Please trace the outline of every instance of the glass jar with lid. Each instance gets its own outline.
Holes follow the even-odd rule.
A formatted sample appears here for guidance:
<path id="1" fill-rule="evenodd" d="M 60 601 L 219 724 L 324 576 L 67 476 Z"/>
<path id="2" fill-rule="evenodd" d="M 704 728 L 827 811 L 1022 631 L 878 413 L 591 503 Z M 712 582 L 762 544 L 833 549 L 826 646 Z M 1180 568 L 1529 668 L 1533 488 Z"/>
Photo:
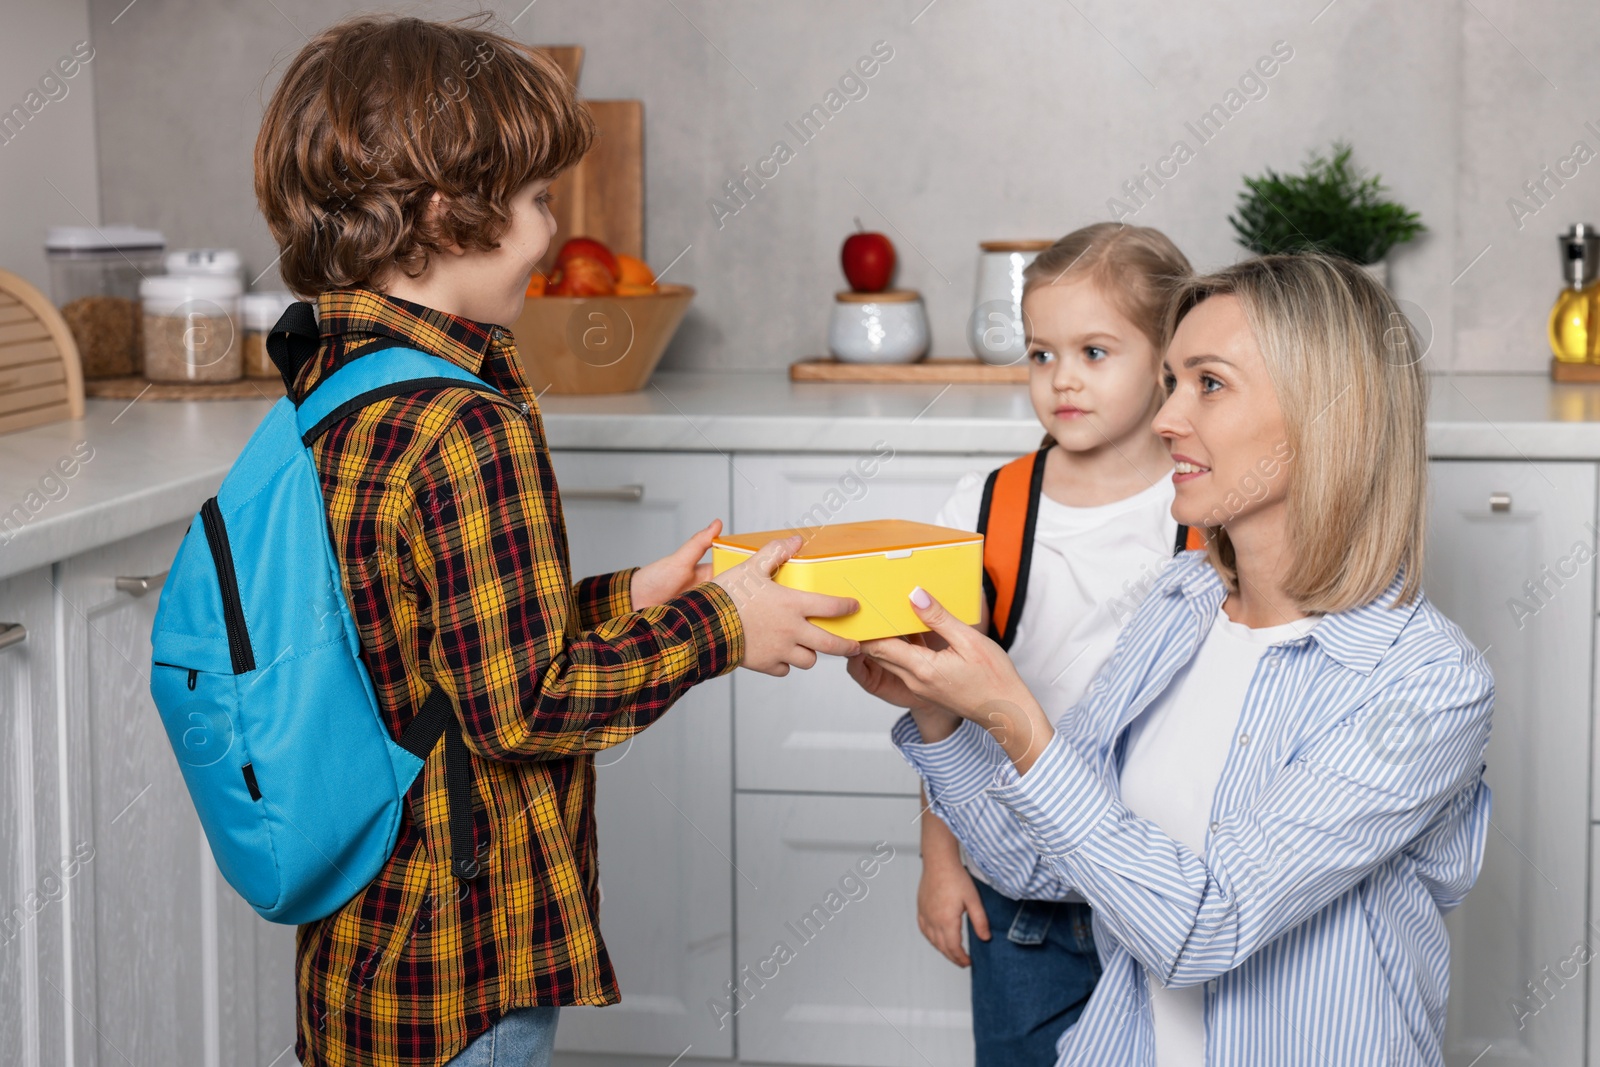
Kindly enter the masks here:
<path id="1" fill-rule="evenodd" d="M 143 312 L 144 374 L 151 382 L 206 383 L 235 381 L 242 376 L 242 339 L 239 332 L 241 285 L 236 275 L 175 275 L 152 276 L 141 283 L 140 292 Z"/>
<path id="2" fill-rule="evenodd" d="M 160 232 L 126 225 L 49 227 L 44 247 L 51 274 L 52 295 L 78 346 L 84 377 L 96 378 L 136 375 L 142 370 L 142 339 L 139 287 L 144 277 L 162 274 L 165 239 Z"/>

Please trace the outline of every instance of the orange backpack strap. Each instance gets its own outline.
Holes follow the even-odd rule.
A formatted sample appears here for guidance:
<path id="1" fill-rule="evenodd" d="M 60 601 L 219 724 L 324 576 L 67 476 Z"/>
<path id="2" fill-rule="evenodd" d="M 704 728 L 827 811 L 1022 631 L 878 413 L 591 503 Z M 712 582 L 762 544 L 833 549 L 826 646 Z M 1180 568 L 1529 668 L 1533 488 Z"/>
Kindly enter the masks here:
<path id="1" fill-rule="evenodd" d="M 1174 551 L 1175 555 L 1184 551 L 1204 549 L 1206 545 L 1202 528 L 1178 524 Z"/>
<path id="2" fill-rule="evenodd" d="M 984 536 L 983 557 L 983 585 L 990 612 L 990 633 L 1003 648 L 1009 649 L 1022 612 L 1030 569 L 1034 535 L 1048 447 L 1010 462 L 990 473 L 986 481 L 978 521 L 978 532 Z"/>

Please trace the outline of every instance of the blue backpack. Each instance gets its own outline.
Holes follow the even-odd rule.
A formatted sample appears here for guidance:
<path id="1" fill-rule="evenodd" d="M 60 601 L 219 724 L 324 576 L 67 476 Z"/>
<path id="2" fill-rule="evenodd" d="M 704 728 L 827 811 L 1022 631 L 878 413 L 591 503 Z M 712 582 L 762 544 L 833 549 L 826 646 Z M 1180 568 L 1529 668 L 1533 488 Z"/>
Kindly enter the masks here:
<path id="1" fill-rule="evenodd" d="M 481 871 L 472 847 L 471 763 L 451 701 L 435 687 L 397 741 L 390 736 L 360 653 L 358 632 L 344 595 L 310 445 L 337 420 L 383 398 L 445 386 L 498 391 L 450 361 L 382 341 L 359 349 L 297 406 L 289 397 L 276 403 L 252 436 L 214 497 L 204 502 L 171 564 L 154 621 L 151 690 L 219 869 L 238 894 L 268 921 L 295 924 L 315 921 L 339 909 L 367 885 L 394 851 L 407 791 L 440 738 L 444 739 L 453 874 L 467 880 Z M 273 356 L 288 381 L 317 342 L 309 304 L 296 304 L 273 331 Z"/>

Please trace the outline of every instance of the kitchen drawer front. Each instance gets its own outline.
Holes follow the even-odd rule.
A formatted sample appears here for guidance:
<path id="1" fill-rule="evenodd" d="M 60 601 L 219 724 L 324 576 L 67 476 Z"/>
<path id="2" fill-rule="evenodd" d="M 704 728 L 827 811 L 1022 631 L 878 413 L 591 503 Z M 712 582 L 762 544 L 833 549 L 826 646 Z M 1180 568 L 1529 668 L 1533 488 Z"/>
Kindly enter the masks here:
<path id="1" fill-rule="evenodd" d="M 901 711 L 863 693 L 847 675 L 843 659 L 822 656 L 816 666 L 778 679 L 741 670 L 734 680 L 738 788 L 745 789 L 872 794 L 917 794 L 918 780 L 890 743 L 888 730 Z M 1005 457 L 939 457 L 896 455 L 887 444 L 875 454 L 740 456 L 736 458 L 733 491 L 736 532 L 893 518 L 930 522 L 964 473 L 995 468 Z"/>
<path id="2" fill-rule="evenodd" d="M 695 1056 L 732 1057 L 732 1030 L 718 1030 L 705 1011 L 707 1000 L 724 992 L 733 960 L 731 688 L 726 676 L 693 687 L 657 722 L 624 744 L 597 755 L 596 812 L 602 895 L 600 925 L 623 995 L 619 1006 L 563 1009 L 557 1044 L 564 1050 L 653 1056 L 666 1063 L 692 1043 Z M 575 578 L 650 562 L 672 551 L 714 518 L 729 516 L 728 460 L 711 454 L 560 452 L 552 457 L 562 497 Z"/>
<path id="3" fill-rule="evenodd" d="M 916 925 L 916 889 L 922 866 L 918 857 L 918 802 L 913 798 L 742 794 L 737 798 L 739 935 L 737 956 L 739 1000 L 726 995 L 708 1006 L 715 1017 L 738 1026 L 741 1061 L 871 1067 L 967 1067 L 973 1062 L 969 974 L 943 958 L 923 939 Z"/>
<path id="4" fill-rule="evenodd" d="M 1447 1060 L 1458 1067 L 1583 1061 L 1585 970 L 1531 1016 L 1515 1007 L 1530 999 L 1529 985 L 1570 955 L 1576 942 L 1588 940 L 1586 886 L 1589 875 L 1590 694 L 1595 635 L 1594 588 L 1587 571 L 1562 563 L 1578 541 L 1587 541 L 1596 509 L 1594 463 L 1439 461 L 1430 464 L 1431 504 L 1425 592 L 1485 655 L 1495 678 L 1496 698 L 1486 777 L 1493 792 L 1493 819 L 1477 884 L 1462 905 L 1447 917 L 1453 958 L 1446 1038 Z M 1528 593 L 1529 582 L 1546 586 L 1537 598 Z"/>

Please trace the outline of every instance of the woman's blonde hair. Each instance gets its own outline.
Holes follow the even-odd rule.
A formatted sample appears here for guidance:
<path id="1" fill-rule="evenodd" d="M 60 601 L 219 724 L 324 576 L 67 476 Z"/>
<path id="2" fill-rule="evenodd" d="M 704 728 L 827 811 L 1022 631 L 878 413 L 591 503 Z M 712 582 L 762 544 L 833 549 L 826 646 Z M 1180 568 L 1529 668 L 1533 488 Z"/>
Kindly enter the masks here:
<path id="1" fill-rule="evenodd" d="M 1423 353 L 1413 329 L 1389 293 L 1353 262 L 1316 253 L 1257 257 L 1181 283 L 1173 297 L 1164 334 L 1169 340 L 1186 313 L 1211 296 L 1236 296 L 1262 353 L 1282 410 L 1293 471 L 1287 497 L 1288 535 L 1295 557 L 1283 587 L 1301 609 L 1313 614 L 1346 611 L 1373 601 L 1402 570 L 1405 578 L 1398 603 L 1407 603 L 1421 591 L 1426 516 L 1426 379 L 1420 364 Z M 1222 525 L 1207 528 L 1210 559 L 1232 588 L 1237 582 L 1234 550 Z"/>
<path id="2" fill-rule="evenodd" d="M 1163 346 L 1168 307 L 1175 284 L 1193 275 L 1189 261 L 1170 239 L 1157 229 L 1104 221 L 1068 233 L 1036 257 L 1023 272 L 1023 296 L 1034 289 L 1073 277 L 1087 277 L 1099 283 L 1110 301 L 1159 349 Z"/>

